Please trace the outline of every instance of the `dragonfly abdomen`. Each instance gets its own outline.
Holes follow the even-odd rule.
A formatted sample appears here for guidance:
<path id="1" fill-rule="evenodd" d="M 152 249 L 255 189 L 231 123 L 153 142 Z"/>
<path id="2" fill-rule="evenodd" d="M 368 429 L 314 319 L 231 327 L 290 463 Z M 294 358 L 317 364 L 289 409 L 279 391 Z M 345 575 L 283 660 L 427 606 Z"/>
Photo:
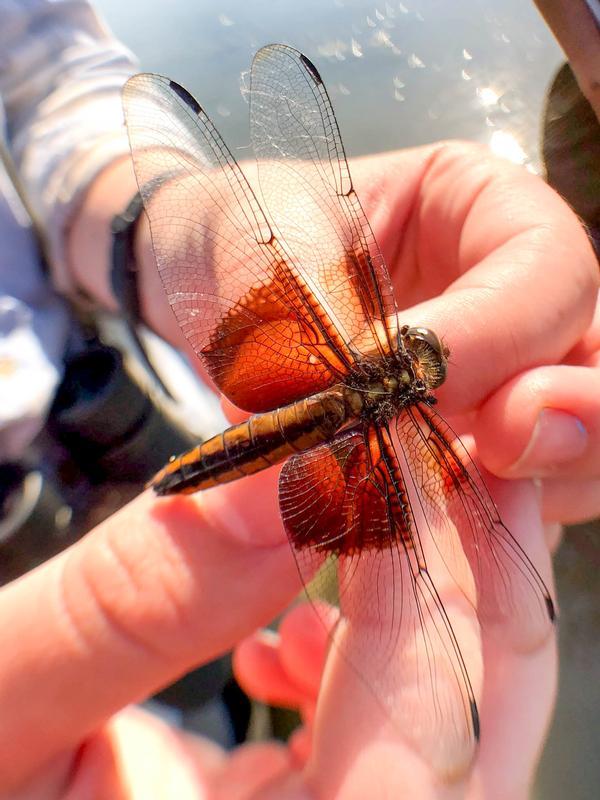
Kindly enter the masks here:
<path id="1" fill-rule="evenodd" d="M 301 452 L 329 439 L 348 419 L 348 410 L 343 391 L 334 388 L 272 411 L 252 416 L 244 422 L 232 426 L 169 462 L 150 482 L 157 494 L 190 493 L 232 481 L 274 465 L 296 452 Z"/>

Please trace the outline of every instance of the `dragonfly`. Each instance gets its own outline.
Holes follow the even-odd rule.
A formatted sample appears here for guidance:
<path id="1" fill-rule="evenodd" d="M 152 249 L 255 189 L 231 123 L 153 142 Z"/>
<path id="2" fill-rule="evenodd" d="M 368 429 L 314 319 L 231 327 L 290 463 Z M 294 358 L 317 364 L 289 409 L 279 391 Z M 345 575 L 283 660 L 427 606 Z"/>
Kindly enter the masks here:
<path id="1" fill-rule="evenodd" d="M 124 87 L 123 102 L 135 173 L 149 221 L 156 263 L 171 307 L 184 335 L 219 390 L 234 404 L 252 415 L 169 462 L 151 481 L 157 495 L 197 492 L 281 464 L 278 488 L 281 517 L 304 584 L 312 601 L 327 591 L 339 604 L 341 619 L 331 635 L 332 642 L 403 738 L 442 772 L 472 759 L 481 732 L 476 692 L 463 655 L 464 645 L 438 590 L 439 579 L 454 581 L 482 626 L 496 626 L 507 639 L 528 640 L 545 636 L 556 616 L 551 595 L 534 564 L 503 523 L 480 474 L 464 445 L 435 409 L 435 390 L 445 381 L 450 351 L 431 328 L 402 324 L 387 266 L 356 194 L 331 101 L 317 69 L 306 56 L 288 46 L 274 43 L 258 51 L 251 66 L 249 96 L 251 139 L 256 159 L 254 189 L 203 108 L 181 85 L 161 75 L 139 74 Z"/>

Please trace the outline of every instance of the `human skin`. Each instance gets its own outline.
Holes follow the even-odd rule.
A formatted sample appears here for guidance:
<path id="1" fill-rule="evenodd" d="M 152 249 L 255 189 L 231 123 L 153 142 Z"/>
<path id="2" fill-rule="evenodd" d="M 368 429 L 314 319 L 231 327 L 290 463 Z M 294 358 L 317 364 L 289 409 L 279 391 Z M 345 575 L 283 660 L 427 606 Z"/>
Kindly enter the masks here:
<path id="1" fill-rule="evenodd" d="M 0 661 L 0 797 L 65 798 L 109 797 L 316 798 L 415 797 L 526 798 L 550 717 L 556 682 L 556 656 L 553 635 L 520 653 L 483 634 L 484 687 L 481 699 L 482 739 L 472 767 L 450 783 L 437 777 L 398 734 L 383 733 L 373 707 L 333 650 L 314 713 L 328 638 L 309 608 L 292 611 L 278 637 L 252 633 L 286 607 L 300 587 L 294 563 L 279 517 L 276 494 L 277 468 L 191 497 L 156 498 L 147 491 L 70 549 L 0 592 L 0 617 L 4 654 Z M 352 165 L 356 188 L 390 267 L 404 323 L 426 325 L 437 331 L 452 351 L 448 379 L 439 392 L 439 408 L 474 445 L 480 462 L 503 481 L 490 480 L 490 487 L 511 530 L 549 581 L 549 547 L 556 542 L 556 523 L 584 518 L 599 511 L 598 267 L 582 227 L 563 202 L 539 179 L 471 144 L 442 144 L 359 160 Z M 272 744 L 247 746 L 230 755 L 174 731 L 143 712 L 123 708 L 236 644 L 235 669 L 253 695 L 302 707 L 307 724 L 287 748 Z M 72 228 L 71 255 L 77 279 L 89 234 L 114 212 L 115 179 L 123 189 L 128 167 L 123 162 L 99 177 Z M 157 331 L 178 344 L 180 335 L 156 281 L 147 227 L 140 225 L 137 244 L 145 316 Z M 79 281 L 100 299 L 111 303 L 101 262 L 94 274 Z M 454 623 L 462 623 L 449 586 L 446 598 Z M 465 652 L 466 662 L 476 664 L 481 653 Z"/>

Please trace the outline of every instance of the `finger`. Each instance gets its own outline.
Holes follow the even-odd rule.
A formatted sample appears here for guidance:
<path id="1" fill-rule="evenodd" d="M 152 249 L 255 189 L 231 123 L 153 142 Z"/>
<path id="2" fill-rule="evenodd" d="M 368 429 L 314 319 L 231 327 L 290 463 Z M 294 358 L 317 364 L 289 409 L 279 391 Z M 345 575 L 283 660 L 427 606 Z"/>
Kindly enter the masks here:
<path id="1" fill-rule="evenodd" d="M 5 657 L 0 663 L 0 788 L 6 791 L 58 753 L 76 745 L 88 733 L 121 707 L 147 695 L 197 664 L 223 652 L 256 627 L 264 625 L 290 601 L 301 585 L 279 518 L 276 499 L 276 470 L 194 496 L 157 499 L 150 492 L 144 493 L 69 550 L 3 590 L 0 605 L 0 619 Z"/>
<path id="2" fill-rule="evenodd" d="M 426 638 L 419 636 L 416 614 L 402 589 L 403 579 L 398 565 L 393 565 L 397 583 L 387 587 L 368 569 L 372 584 L 372 596 L 366 593 L 360 579 L 345 586 L 345 604 L 354 607 L 353 591 L 359 590 L 362 606 L 372 609 L 368 619 L 355 627 L 351 622 L 336 631 L 325 670 L 314 726 L 312 754 L 307 767 L 309 785 L 314 786 L 319 796 L 342 798 L 403 796 L 408 792 L 415 796 L 439 797 L 454 796 L 457 786 L 465 788 L 472 753 L 468 745 L 456 755 L 452 744 L 454 720 L 447 714 L 448 664 L 439 651 L 447 644 L 431 635 Z M 435 574 L 434 582 L 464 656 L 475 693 L 479 694 L 481 664 L 474 612 L 448 575 Z M 433 765 L 421 746 L 431 744 L 433 751 L 438 752 L 437 737 L 442 737 L 449 734 L 438 749 L 449 751 L 448 758 Z M 380 603 L 371 605 L 386 592 L 393 605 L 393 610 Z M 434 724 L 431 714 L 436 701 L 432 694 L 439 691 L 439 710 Z M 450 678 L 450 692 L 454 698 L 455 685 Z M 436 615 L 434 626 L 444 625 Z M 434 675 L 434 687 L 429 682 L 429 675 Z M 387 664 L 380 656 L 387 652 Z M 419 612 L 426 614 L 426 608 L 422 605 Z"/>
<path id="3" fill-rule="evenodd" d="M 600 479 L 582 480 L 565 478 L 554 479 L 548 478 L 540 481 L 543 517 L 546 522 L 559 522 L 565 525 L 577 524 L 598 518 L 600 514 Z"/>
<path id="4" fill-rule="evenodd" d="M 274 743 L 246 745 L 235 750 L 228 756 L 219 748 L 207 740 L 174 729 L 155 716 L 136 709 L 128 709 L 115 716 L 103 732 L 91 738 L 82 750 L 65 800 L 78 800 L 83 797 L 116 798 L 150 797 L 159 798 L 211 796 L 215 800 L 248 800 L 256 797 L 261 788 L 290 774 L 292 768 L 290 756 L 285 747 Z"/>
<path id="5" fill-rule="evenodd" d="M 280 640 L 278 635 L 270 631 L 259 631 L 238 644 L 234 651 L 233 662 L 234 673 L 239 684 L 249 696 L 267 704 L 299 709 L 310 701 L 315 702 L 315 697 L 310 695 L 293 680 L 288 672 L 282 665 L 280 655 Z"/>
<path id="6" fill-rule="evenodd" d="M 307 705 L 314 706 L 318 694 L 329 641 L 329 635 L 338 617 L 338 610 L 319 603 L 319 617 L 311 604 L 303 602 L 286 613 L 280 625 L 278 634 L 268 630 L 256 632 L 238 645 L 235 649 L 233 663 L 236 677 L 246 692 L 256 698 L 273 705 L 280 705 L 308 710 Z M 323 625 L 323 620 L 328 620 L 328 626 Z"/>
<path id="7" fill-rule="evenodd" d="M 499 476 L 510 478 L 516 477 L 590 479 L 600 477 L 600 368 L 559 365 L 530 370 L 509 382 L 487 400 L 479 410 L 473 427 L 479 456 L 487 469 Z"/>
<path id="8" fill-rule="evenodd" d="M 299 766 L 305 766 L 310 756 L 312 748 L 312 727 L 311 723 L 305 723 L 295 730 L 290 736 L 288 742 L 288 747 L 293 757 L 295 763 Z"/>
<path id="9" fill-rule="evenodd" d="M 263 792 L 268 790 L 274 784 L 287 783 L 295 772 L 289 752 L 284 745 L 273 742 L 267 743 L 253 743 L 244 745 L 235 749 L 210 788 L 206 795 L 215 800 L 258 800 L 263 797 Z"/>
<path id="10" fill-rule="evenodd" d="M 261 788 L 253 794 L 251 800 L 317 800 L 316 797 L 307 786 L 301 773 L 296 771 L 279 777 Z M 224 795 L 223 800 L 228 800 L 228 796 Z"/>
<path id="11" fill-rule="evenodd" d="M 438 394 L 452 414 L 477 406 L 487 395 L 511 377 L 532 366 L 561 360 L 580 338 L 592 319 L 599 283 L 597 264 L 583 227 L 559 196 L 536 176 L 496 158 L 481 146 L 448 142 L 425 151 L 413 151 L 367 160 L 357 171 L 361 182 L 370 180 L 373 187 L 367 195 L 367 209 L 391 266 L 399 303 L 406 309 L 399 314 L 401 323 L 431 326 L 450 348 L 451 362 L 447 381 Z"/>
<path id="12" fill-rule="evenodd" d="M 557 686 L 557 662 L 556 629 L 550 628 L 548 636 L 526 651 L 521 647 L 512 647 L 500 631 L 484 630 L 483 647 L 485 676 L 481 710 L 481 741 L 473 782 L 473 797 L 488 800 L 503 800 L 508 797 L 526 797 L 530 795 L 531 785 L 550 722 Z M 551 566 L 543 529 L 540 523 L 535 487 L 524 481 L 517 485 L 498 481 L 490 481 L 505 522 L 528 554 L 548 585 L 551 585 Z"/>
<path id="13" fill-rule="evenodd" d="M 564 531 L 563 527 L 560 523 L 554 522 L 546 522 L 544 525 L 544 534 L 547 546 L 549 551 L 552 556 L 556 553 L 561 543 Z"/>
<path id="14" fill-rule="evenodd" d="M 306 772 L 308 782 L 318 796 L 347 800 L 365 797 L 400 797 L 407 796 L 437 798 L 464 796 L 466 784 L 465 772 L 447 784 L 413 748 L 405 737 L 382 712 L 380 705 L 375 701 L 359 675 L 336 650 L 332 648 L 331 657 L 335 664 L 327 667 L 322 694 L 319 700 Z"/>
<path id="15" fill-rule="evenodd" d="M 247 419 L 251 415 L 234 405 L 225 395 L 221 395 L 221 404 L 222 410 L 230 425 L 237 424 Z"/>
<path id="16" fill-rule="evenodd" d="M 591 324 L 582 337 L 564 359 L 564 363 L 576 366 L 581 366 L 598 367 L 600 364 L 600 293 L 596 298 L 596 304 Z"/>
<path id="17" fill-rule="evenodd" d="M 315 604 L 306 602 L 296 606 L 284 616 L 279 628 L 281 640 L 280 651 L 281 662 L 291 679 L 310 696 L 316 699 L 320 686 L 331 634 L 339 617 L 339 610 L 318 600 Z"/>
<path id="18" fill-rule="evenodd" d="M 85 797 L 108 798 L 116 800 L 139 797 L 168 798 L 174 794 L 178 797 L 196 797 L 200 788 L 212 783 L 212 775 L 218 775 L 226 761 L 226 754 L 220 747 L 208 741 L 173 728 L 155 715 L 138 708 L 128 708 L 113 717 L 108 724 L 89 738 L 81 748 L 71 773 L 67 791 L 63 790 L 56 796 L 62 800 L 80 800 Z"/>

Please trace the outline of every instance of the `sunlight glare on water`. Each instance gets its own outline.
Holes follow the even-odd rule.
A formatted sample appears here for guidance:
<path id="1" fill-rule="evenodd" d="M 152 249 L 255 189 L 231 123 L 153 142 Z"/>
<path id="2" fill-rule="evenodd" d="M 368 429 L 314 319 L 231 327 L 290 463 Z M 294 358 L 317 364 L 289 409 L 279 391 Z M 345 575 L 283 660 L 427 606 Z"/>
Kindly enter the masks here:
<path id="1" fill-rule="evenodd" d="M 235 152 L 248 146 L 247 108 L 240 98 L 239 76 L 247 68 L 256 49 L 269 42 L 282 41 L 297 47 L 317 64 L 329 89 L 350 155 L 400 148 L 443 139 L 462 138 L 488 142 L 490 123 L 512 134 L 533 163 L 538 163 L 538 126 L 546 86 L 561 54 L 531 3 L 524 4 L 519 0 L 456 0 L 450 4 L 432 0 L 375 0 L 339 0 L 329 3 L 316 0 L 247 3 L 233 0 L 198 5 L 190 0 L 172 0 L 167 14 L 161 0 L 133 0 L 128 5 L 119 0 L 96 0 L 100 10 L 106 12 L 110 24 L 140 58 L 142 69 L 169 74 L 198 96 L 209 112 L 226 109 L 231 115 L 219 118 L 223 134 Z M 495 104 L 488 88 L 502 96 Z M 504 115 L 501 124 L 491 113 Z"/>
<path id="2" fill-rule="evenodd" d="M 490 147 L 495 154 L 499 156 L 507 159 L 517 164 L 524 164 L 527 160 L 527 155 L 513 134 L 506 131 L 497 130 L 493 132 L 490 137 L 489 143 Z"/>
<path id="3" fill-rule="evenodd" d="M 484 107 L 488 108 L 497 104 L 500 96 L 492 87 L 477 87 L 476 94 L 480 102 Z"/>

